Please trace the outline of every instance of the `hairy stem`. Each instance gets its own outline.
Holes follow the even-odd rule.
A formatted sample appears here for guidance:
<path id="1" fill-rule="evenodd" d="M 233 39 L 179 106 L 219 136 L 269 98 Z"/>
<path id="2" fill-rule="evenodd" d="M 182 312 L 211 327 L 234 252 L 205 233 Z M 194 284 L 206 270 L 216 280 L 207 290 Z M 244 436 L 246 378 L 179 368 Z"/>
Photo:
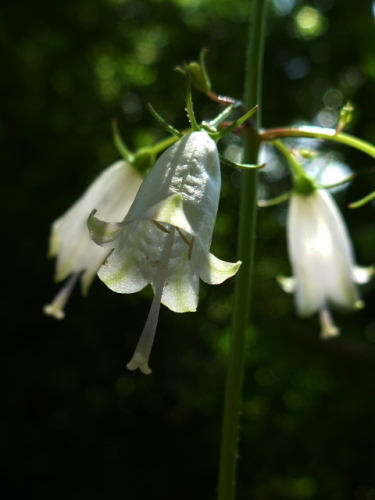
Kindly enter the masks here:
<path id="1" fill-rule="evenodd" d="M 245 334 L 249 319 L 254 253 L 255 247 L 254 243 L 256 220 L 258 175 L 256 171 L 242 171 L 240 210 L 238 241 L 238 257 L 242 264 L 236 277 L 231 339 L 226 382 L 219 475 L 218 500 L 234 500 L 236 489 L 237 452 L 239 431 L 239 419 L 242 402 L 242 391 L 245 363 Z M 246 71 L 244 101 L 247 110 L 260 103 L 261 80 L 267 0 L 254 0 L 253 10 L 250 22 L 250 30 L 246 63 Z M 260 127 L 260 111 L 256 116 L 256 123 L 245 123 L 243 138 L 245 147 L 244 163 L 257 164 L 260 142 L 258 131 Z"/>

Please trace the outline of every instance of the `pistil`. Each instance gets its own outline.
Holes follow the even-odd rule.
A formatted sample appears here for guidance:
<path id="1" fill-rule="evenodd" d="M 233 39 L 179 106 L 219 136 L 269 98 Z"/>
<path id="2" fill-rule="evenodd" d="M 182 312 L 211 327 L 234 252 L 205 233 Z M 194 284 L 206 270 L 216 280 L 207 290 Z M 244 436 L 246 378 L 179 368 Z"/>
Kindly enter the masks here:
<path id="1" fill-rule="evenodd" d="M 52 316 L 60 320 L 64 318 L 65 316 L 64 308 L 81 273 L 82 272 L 77 272 L 72 274 L 65 284 L 55 297 L 53 301 L 49 304 L 44 306 L 43 311 L 46 315 Z"/>
<path id="2" fill-rule="evenodd" d="M 154 297 L 152 303 L 148 317 L 134 354 L 127 366 L 128 370 L 134 370 L 138 368 L 145 374 L 149 374 L 152 372 L 148 365 L 148 361 L 155 336 L 159 314 L 162 295 L 164 288 L 167 276 L 169 262 L 173 245 L 175 230 L 175 226 L 169 226 L 168 236 L 167 236 L 162 253 L 157 277 L 155 285 Z"/>
<path id="3" fill-rule="evenodd" d="M 331 314 L 327 307 L 323 307 L 325 308 L 321 309 L 319 314 L 321 326 L 322 327 L 321 336 L 322 339 L 327 339 L 338 336 L 340 332 L 339 328 L 334 324 Z"/>

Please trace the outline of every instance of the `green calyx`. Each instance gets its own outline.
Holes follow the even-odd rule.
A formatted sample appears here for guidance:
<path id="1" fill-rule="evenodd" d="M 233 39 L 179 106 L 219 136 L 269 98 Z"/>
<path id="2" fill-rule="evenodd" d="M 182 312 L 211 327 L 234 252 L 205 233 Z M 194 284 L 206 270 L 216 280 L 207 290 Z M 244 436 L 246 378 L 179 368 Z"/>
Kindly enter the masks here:
<path id="1" fill-rule="evenodd" d="M 118 129 L 117 120 L 113 119 L 112 124 L 114 142 L 120 155 L 124 158 L 124 160 L 135 167 L 139 172 L 143 174 L 151 169 L 156 160 L 156 156 L 177 141 L 179 137 L 183 135 L 178 132 L 178 136 L 169 137 L 158 142 L 153 145 L 139 148 L 137 151 L 133 152 L 128 149 L 120 134 Z"/>
<path id="2" fill-rule="evenodd" d="M 312 194 L 318 187 L 313 179 L 308 175 L 300 164 L 296 160 L 293 155 L 283 142 L 279 140 L 274 140 L 273 144 L 283 155 L 287 161 L 292 173 L 293 177 L 293 182 L 294 192 L 302 196 L 308 196 Z"/>
<path id="3" fill-rule="evenodd" d="M 186 80 L 186 109 L 191 128 L 189 131 L 181 132 L 177 130 L 166 122 L 149 103 L 148 108 L 154 117 L 173 137 L 160 143 L 161 148 L 156 145 L 151 148 L 145 148 L 144 152 L 149 150 L 155 155 L 163 150 L 162 146 L 169 147 L 169 142 L 172 143 L 183 137 L 185 133 L 204 131 L 216 142 L 232 132 L 247 121 L 257 110 L 259 106 L 254 106 L 251 110 L 225 128 L 218 130 L 218 127 L 233 110 L 235 106 L 231 103 L 214 119 L 209 122 L 203 122 L 199 124 L 196 119 L 193 106 L 191 87 L 192 79 L 191 73 L 188 69 L 176 68 L 181 72 L 185 74 Z M 246 169 L 259 169 L 266 165 L 252 165 L 236 163 L 220 155 L 220 159 L 225 163 L 235 168 Z M 141 152 L 138 152 L 133 162 L 137 166 L 135 162 L 139 161 L 142 169 L 142 158 L 136 158 Z"/>
<path id="4" fill-rule="evenodd" d="M 301 175 L 293 176 L 294 192 L 299 195 L 304 196 L 308 196 L 310 195 L 318 188 L 314 181 L 309 177 L 305 174 L 306 175 L 300 176 Z"/>
<path id="5" fill-rule="evenodd" d="M 193 102 L 191 88 L 191 75 L 189 71 L 185 70 L 186 82 L 186 101 L 187 107 L 186 109 L 191 126 L 193 131 L 198 131 L 205 130 L 215 142 L 229 134 L 243 124 L 258 110 L 258 106 L 255 106 L 241 117 L 225 128 L 218 130 L 216 129 L 235 107 L 233 103 L 229 104 L 215 119 L 208 123 L 203 122 L 200 126 L 196 119 L 193 107 Z"/>
<path id="6" fill-rule="evenodd" d="M 155 155 L 152 150 L 152 148 L 145 147 L 138 150 L 134 155 L 133 161 L 132 164 L 141 172 L 147 171 L 148 170 L 152 167 L 156 160 Z"/>

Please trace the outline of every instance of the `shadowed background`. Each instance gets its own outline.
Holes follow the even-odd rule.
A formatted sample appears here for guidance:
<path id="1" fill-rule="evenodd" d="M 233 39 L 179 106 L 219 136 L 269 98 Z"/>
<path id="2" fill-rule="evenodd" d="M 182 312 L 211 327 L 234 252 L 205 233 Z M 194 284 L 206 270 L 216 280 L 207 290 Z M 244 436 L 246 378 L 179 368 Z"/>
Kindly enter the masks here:
<path id="1" fill-rule="evenodd" d="M 186 128 L 183 76 L 173 71 L 174 66 L 198 58 L 200 48 L 208 47 L 207 63 L 215 91 L 241 99 L 244 73 L 243 65 L 251 1 L 197 0 L 80 0 L 22 2 L 5 2 L 0 9 L 0 36 L 2 57 L 0 138 L 2 143 L 3 289 L 1 296 L 3 389 L 0 435 L 5 482 L 15 495 L 41 499 L 215 499 L 222 405 L 233 288 L 233 279 L 216 288 L 202 284 L 199 312 L 176 315 L 163 306 L 150 363 L 154 373 L 150 376 L 125 370 L 147 316 L 152 295 L 149 289 L 126 297 L 111 292 L 97 279 L 85 299 L 75 290 L 62 323 L 42 315 L 41 307 L 52 299 L 59 287 L 52 281 L 54 263 L 45 259 L 50 226 L 80 195 L 101 170 L 119 157 L 112 140 L 110 121 L 114 116 L 131 150 L 166 136 L 145 108 L 148 101 L 176 128 Z M 253 310 L 255 326 L 248 333 L 248 355 L 240 448 L 238 499 L 279 500 L 289 499 L 374 500 L 375 336 L 374 281 L 363 289 L 367 308 L 353 315 L 334 313 L 343 335 L 329 342 L 320 342 L 318 319 L 300 320 L 294 314 L 292 298 L 279 290 L 275 276 L 290 273 L 286 250 L 285 225 L 287 204 L 260 210 Z M 262 114 L 264 128 L 305 122 L 334 127 L 340 107 L 350 98 L 356 109 L 350 132 L 375 144 L 375 21 L 371 2 L 346 0 L 275 0 L 271 1 L 265 60 Z M 375 189 L 375 177 L 361 176 L 336 196 L 349 226 L 359 264 L 369 265 L 375 261 L 375 214 L 373 204 L 351 212 L 345 206 Z M 234 261 L 240 175 L 223 165 L 223 190 L 212 250 L 221 259 Z M 372 159 L 343 147 L 323 145 L 319 176 L 328 171 L 329 159 L 337 163 L 337 174 L 350 167 L 353 171 L 374 166 Z M 272 197 L 290 189 L 290 179 L 281 164 L 270 165 L 269 173 L 261 173 L 261 196 Z M 193 102 L 199 119 L 213 118 L 220 109 L 196 91 Z M 220 150 L 238 152 L 239 142 L 236 138 L 222 141 Z"/>

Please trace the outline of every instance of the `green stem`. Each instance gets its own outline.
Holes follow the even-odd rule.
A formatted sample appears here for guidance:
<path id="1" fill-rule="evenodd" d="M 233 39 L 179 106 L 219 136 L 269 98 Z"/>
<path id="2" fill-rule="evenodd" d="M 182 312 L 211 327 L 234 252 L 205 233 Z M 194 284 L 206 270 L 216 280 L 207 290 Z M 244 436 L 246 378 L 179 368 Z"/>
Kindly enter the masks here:
<path id="1" fill-rule="evenodd" d="M 298 177 L 299 176 L 304 176 L 306 175 L 304 170 L 300 164 L 295 160 L 293 156 L 289 150 L 281 141 L 277 140 L 276 139 L 273 143 L 273 144 L 286 158 L 294 176 Z"/>
<path id="2" fill-rule="evenodd" d="M 149 147 L 153 154 L 157 155 L 172 145 L 176 142 L 177 142 L 178 138 L 174 136 L 170 136 Z M 187 131 L 183 131 L 183 134 L 188 133 Z"/>
<path id="3" fill-rule="evenodd" d="M 258 175 L 256 171 L 242 171 L 242 176 L 238 244 L 238 257 L 242 264 L 236 277 L 233 312 L 231 340 L 226 381 L 220 461 L 218 496 L 218 500 L 234 500 L 236 489 L 237 447 L 238 446 L 239 418 L 242 402 L 242 391 L 245 363 L 245 353 L 246 329 L 248 325 L 250 306 L 256 220 Z M 254 0 L 248 43 L 244 100 L 244 104 L 247 110 L 260 103 L 261 79 L 264 46 L 266 11 L 267 0 Z M 260 111 L 256 116 L 256 126 L 244 126 L 244 163 L 257 164 L 260 144 L 258 131 L 260 127 Z"/>
<path id="4" fill-rule="evenodd" d="M 335 141 L 352 147 L 361 151 L 375 158 L 375 146 L 365 141 L 344 133 L 337 133 L 336 129 L 331 129 L 319 127 L 307 126 L 303 126 L 301 127 L 290 127 L 271 129 L 259 132 L 259 134 L 262 141 L 272 141 L 279 138 L 295 137 L 299 137 L 319 139 Z"/>
<path id="5" fill-rule="evenodd" d="M 292 154 L 282 141 L 278 140 L 271 142 L 285 157 L 291 169 L 293 176 L 293 181 L 294 191 L 303 196 L 307 196 L 311 194 L 316 190 L 317 186 L 315 182 L 311 177 L 307 175 L 302 166 L 297 162 Z"/>

